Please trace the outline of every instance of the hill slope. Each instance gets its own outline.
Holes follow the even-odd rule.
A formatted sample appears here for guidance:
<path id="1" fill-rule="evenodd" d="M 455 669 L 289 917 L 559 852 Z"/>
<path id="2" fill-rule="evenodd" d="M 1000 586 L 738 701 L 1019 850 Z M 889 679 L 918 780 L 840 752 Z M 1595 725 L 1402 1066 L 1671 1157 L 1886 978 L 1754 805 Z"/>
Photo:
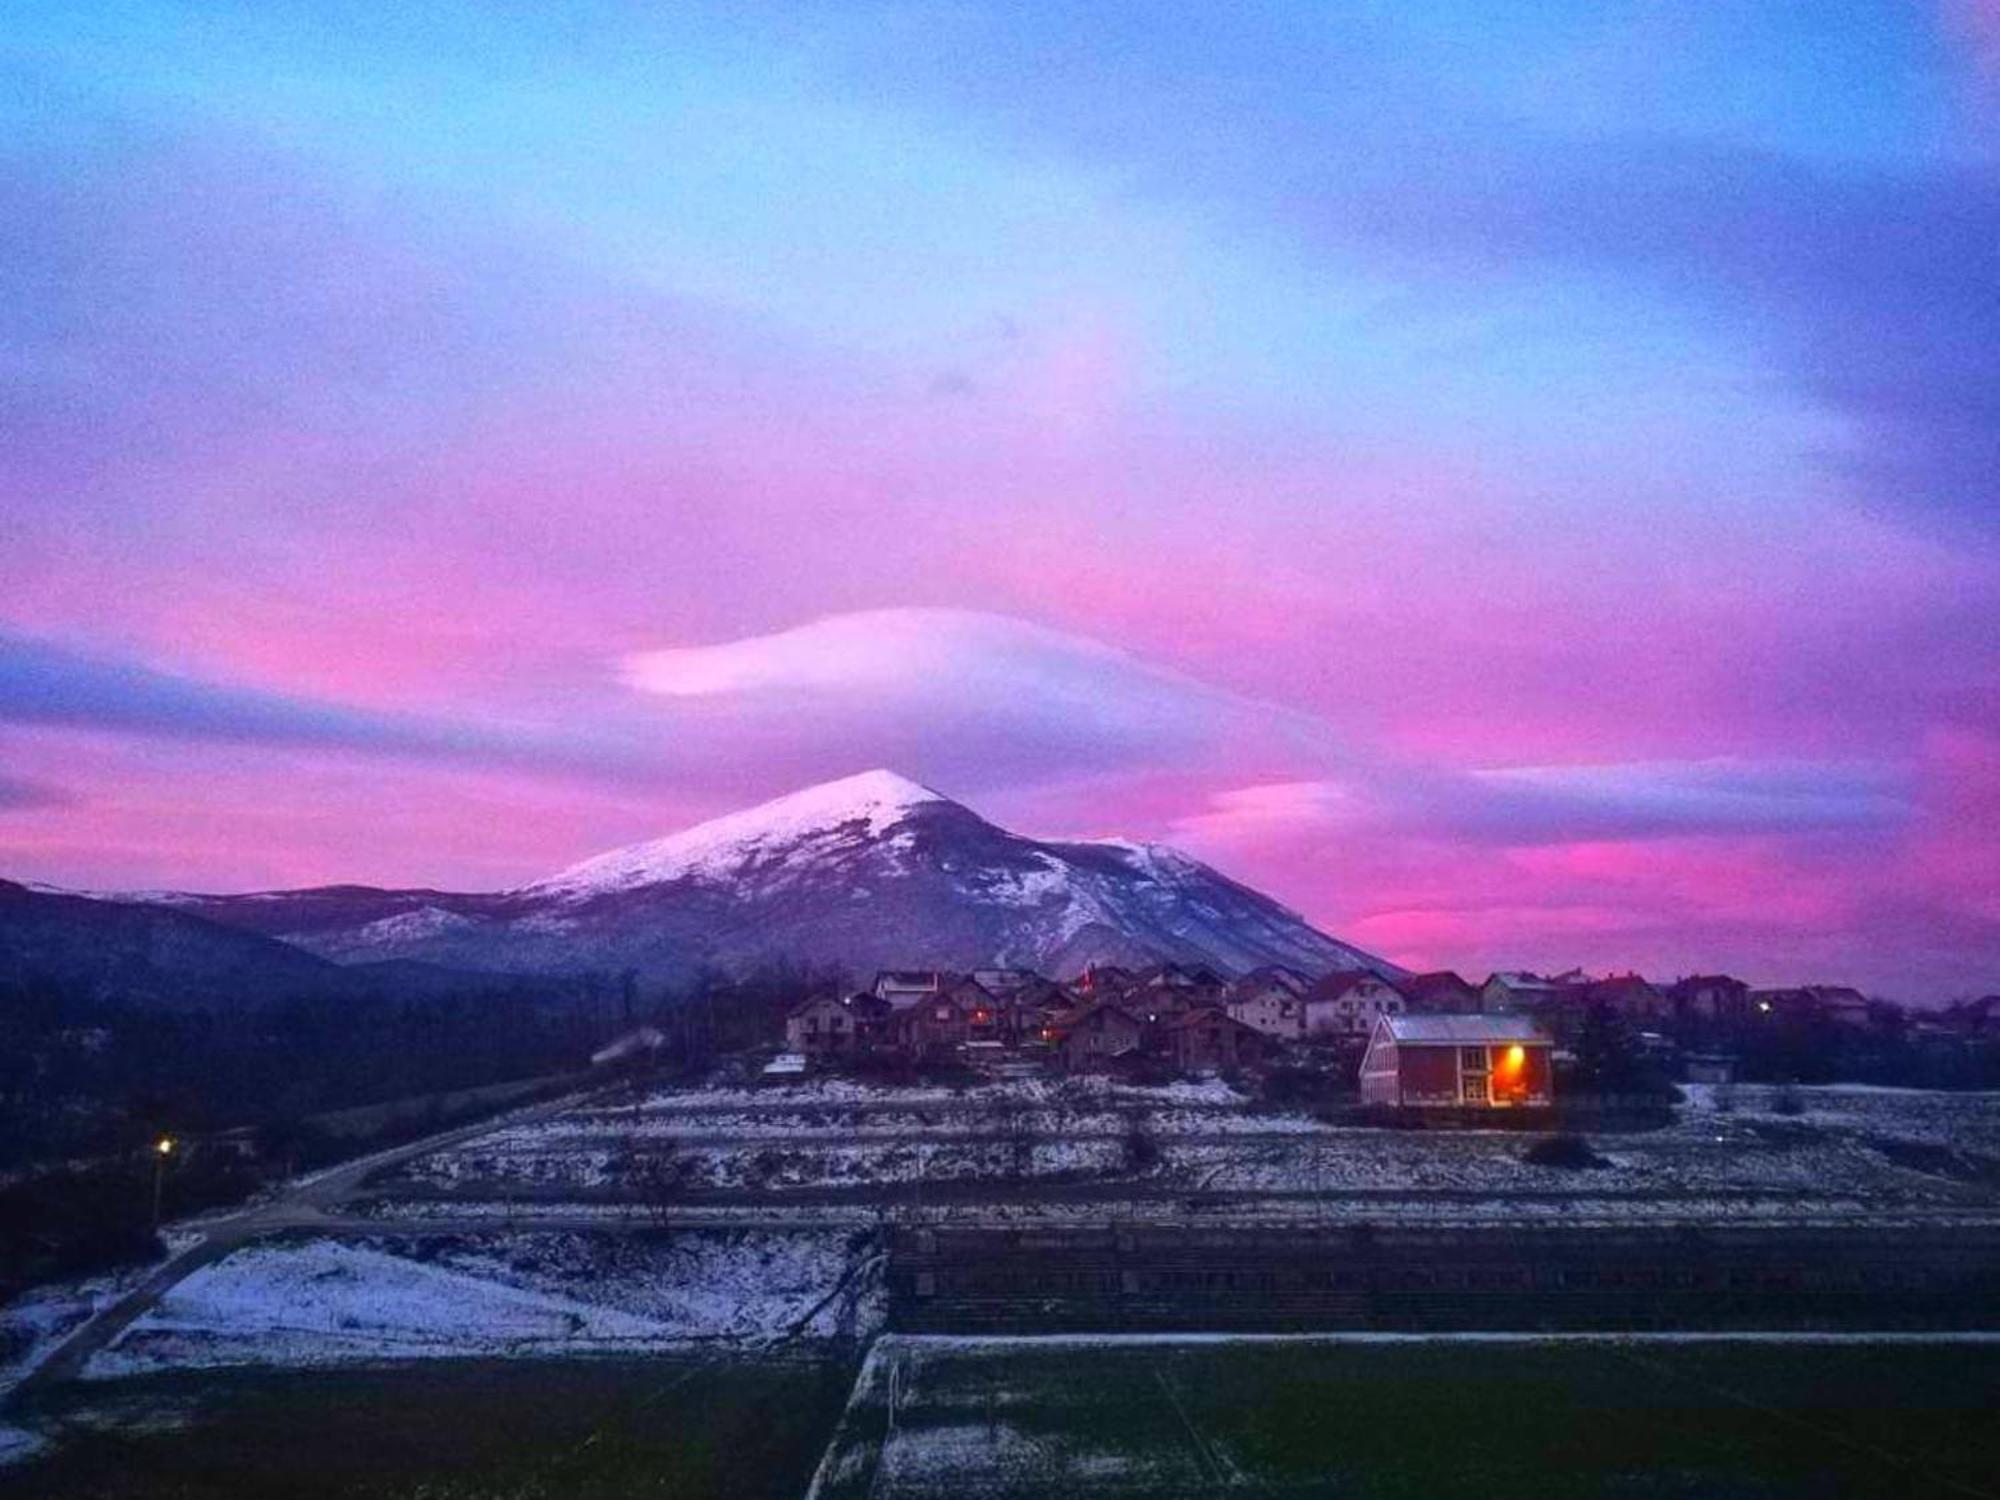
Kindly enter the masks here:
<path id="1" fill-rule="evenodd" d="M 1276 902 L 1164 846 L 1118 842 L 1044 842 L 1011 834 L 937 792 L 884 770 L 820 785 L 658 840 L 606 853 L 515 891 L 481 895 L 343 887 L 241 896 L 165 896 L 152 899 L 289 942 L 341 963 L 401 959 L 520 972 L 636 969 L 652 977 L 678 977 L 707 965 L 736 973 L 773 960 L 838 966 L 861 975 L 882 967 L 1016 965 L 1067 975 L 1092 962 L 1174 960 L 1234 973 L 1272 962 L 1314 973 L 1359 966 L 1395 974 L 1395 967 L 1324 934 Z"/>

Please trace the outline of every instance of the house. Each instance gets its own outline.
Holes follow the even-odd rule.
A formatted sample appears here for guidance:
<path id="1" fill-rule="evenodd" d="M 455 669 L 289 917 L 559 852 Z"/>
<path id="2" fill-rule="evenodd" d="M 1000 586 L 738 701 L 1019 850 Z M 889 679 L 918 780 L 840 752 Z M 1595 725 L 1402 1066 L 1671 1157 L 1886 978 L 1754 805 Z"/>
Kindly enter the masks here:
<path id="1" fill-rule="evenodd" d="M 1558 996 L 1558 1007 L 1564 1009 L 1601 1007 L 1610 1013 L 1630 1022 L 1650 1022 L 1664 1020 L 1671 1012 L 1671 1003 L 1661 991 L 1635 972 L 1595 980 L 1561 986 Z"/>
<path id="2" fill-rule="evenodd" d="M 894 1007 L 889 1001 L 867 992 L 858 992 L 846 998 L 845 1005 L 851 1020 L 851 1028 L 857 1050 L 864 1052 L 876 1052 L 893 1043 L 893 1028 L 890 1023 L 895 1013 Z"/>
<path id="3" fill-rule="evenodd" d="M 1978 998 L 1958 1001 L 1947 1006 L 1942 1017 L 1943 1026 L 1951 1032 L 1972 1039 L 2000 1038 L 2000 995 L 1987 995 Z"/>
<path id="4" fill-rule="evenodd" d="M 1861 992 L 1849 986 L 1815 985 L 1807 987 L 1811 1002 L 1820 1017 L 1830 1024 L 1853 1028 L 1866 1028 L 1874 1020 L 1874 1006 Z"/>
<path id="5" fill-rule="evenodd" d="M 1551 980 L 1526 971 L 1496 971 L 1490 975 L 1481 989 L 1481 1011 L 1493 1014 L 1518 1014 L 1530 1012 L 1559 998 L 1563 987 Z"/>
<path id="6" fill-rule="evenodd" d="M 1858 991 L 1846 986 L 1809 985 L 1798 987 L 1751 990 L 1747 996 L 1751 1020 L 1810 1026 L 1828 1024 L 1859 1028 L 1869 1025 L 1872 1018 L 1870 1002 Z"/>
<path id="7" fill-rule="evenodd" d="M 1305 1030 L 1305 1003 L 1302 995 L 1281 984 L 1265 983 L 1251 987 L 1247 993 L 1233 988 L 1224 1008 L 1229 1017 L 1269 1037 L 1290 1041 L 1303 1037 Z"/>
<path id="8" fill-rule="evenodd" d="M 945 1056 L 955 1052 L 971 1039 L 971 1019 L 975 1005 L 949 992 L 938 992 L 926 999 L 896 1008 L 887 1024 L 895 1046 L 908 1056 L 917 1058 Z"/>
<path id="9" fill-rule="evenodd" d="M 1254 994 L 1269 990 L 1281 990 L 1301 999 L 1312 986 L 1312 978 L 1298 970 L 1282 965 L 1265 965 L 1249 971 L 1228 987 L 1229 998 L 1247 998 Z"/>
<path id="10" fill-rule="evenodd" d="M 846 1003 L 833 995 L 821 993 L 808 998 L 788 1012 L 785 1023 L 786 1049 L 815 1061 L 837 1056 L 849 1056 L 860 1050 L 856 1032 L 855 1019 Z"/>
<path id="11" fill-rule="evenodd" d="M 1232 1068 L 1258 1061 L 1270 1044 L 1263 1033 L 1214 1007 L 1187 1011 L 1164 1025 L 1161 1036 L 1176 1065 L 1184 1071 L 1201 1072 Z"/>
<path id="12" fill-rule="evenodd" d="M 1140 1016 L 1116 1002 L 1105 1002 L 1088 1006 L 1066 1017 L 1060 1024 L 1053 1041 L 1067 1070 L 1073 1072 L 1097 1071 L 1139 1055 L 1146 1037 L 1147 1025 Z"/>
<path id="13" fill-rule="evenodd" d="M 1551 1039 L 1529 1017 L 1498 1015 L 1383 1015 L 1376 1020 L 1361 1066 L 1360 1089 L 1362 1103 L 1395 1107 L 1415 1106 L 1497 1108 L 1549 1105 L 1552 1101 Z"/>
<path id="14" fill-rule="evenodd" d="M 1132 970 L 1119 965 L 1108 964 L 1088 966 L 1069 986 L 1073 993 L 1084 999 L 1099 999 L 1120 995 L 1131 988 L 1137 980 Z"/>
<path id="15" fill-rule="evenodd" d="M 1316 983 L 1303 999 L 1306 1035 L 1367 1037 L 1377 1017 L 1387 1014 L 1401 1014 L 1408 1009 L 1405 997 L 1395 986 L 1369 970 L 1333 972 Z"/>
<path id="16" fill-rule="evenodd" d="M 1454 971 L 1435 971 L 1397 980 L 1396 987 L 1406 999 L 1408 1010 L 1413 1013 L 1473 1014 L 1481 1010 L 1481 992 Z"/>
<path id="17" fill-rule="evenodd" d="M 894 1008 L 900 1010 L 935 996 L 945 988 L 948 976 L 937 970 L 878 972 L 870 993 L 889 1002 Z"/>
<path id="18" fill-rule="evenodd" d="M 1749 986 L 1731 975 L 1690 975 L 1677 981 L 1665 992 L 1677 1016 L 1685 1020 L 1707 1020 L 1725 1024 L 1736 1024 L 1747 1018 Z"/>
<path id="19" fill-rule="evenodd" d="M 966 1041 L 986 1044 L 1004 1044 L 1013 1041 L 1015 1030 L 1015 1009 L 974 978 L 968 976 L 949 983 L 944 993 L 964 1014 L 967 1032 Z"/>

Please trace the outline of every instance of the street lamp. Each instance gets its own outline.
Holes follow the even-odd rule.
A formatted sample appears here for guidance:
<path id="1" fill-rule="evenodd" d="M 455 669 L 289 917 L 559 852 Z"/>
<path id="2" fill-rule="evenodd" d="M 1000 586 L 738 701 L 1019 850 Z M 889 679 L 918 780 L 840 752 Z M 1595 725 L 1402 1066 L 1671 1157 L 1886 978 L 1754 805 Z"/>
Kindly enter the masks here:
<path id="1" fill-rule="evenodd" d="M 152 1229 L 157 1235 L 161 1220 L 164 1171 L 168 1160 L 177 1145 L 171 1136 L 161 1136 L 154 1145 L 155 1169 L 153 1196 Z"/>

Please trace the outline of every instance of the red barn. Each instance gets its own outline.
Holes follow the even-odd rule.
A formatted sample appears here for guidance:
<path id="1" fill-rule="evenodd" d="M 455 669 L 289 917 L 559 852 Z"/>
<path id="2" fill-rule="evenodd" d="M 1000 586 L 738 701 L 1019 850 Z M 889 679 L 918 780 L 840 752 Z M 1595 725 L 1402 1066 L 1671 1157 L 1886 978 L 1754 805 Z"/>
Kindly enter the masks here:
<path id="1" fill-rule="evenodd" d="M 1507 1015 L 1382 1015 L 1377 1019 L 1360 1071 L 1361 1102 L 1388 1106 L 1485 1107 L 1545 1106 L 1552 1102 L 1551 1039 L 1527 1017 Z"/>

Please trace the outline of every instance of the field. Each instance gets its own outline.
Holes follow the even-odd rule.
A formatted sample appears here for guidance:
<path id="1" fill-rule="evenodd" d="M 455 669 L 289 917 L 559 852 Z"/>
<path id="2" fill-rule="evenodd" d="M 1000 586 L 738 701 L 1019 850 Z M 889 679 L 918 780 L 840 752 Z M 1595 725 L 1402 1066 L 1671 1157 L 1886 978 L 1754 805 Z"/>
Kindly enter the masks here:
<path id="1" fill-rule="evenodd" d="M 60 1426 L 63 1441 L 51 1457 L 0 1471 L 0 1500 L 123 1500 L 167 1496 L 180 1500 L 240 1500 L 279 1496 L 299 1500 L 530 1500 L 658 1495 L 684 1500 L 732 1500 L 801 1494 L 852 1382 L 852 1364 L 810 1360 L 747 1360 L 446 1361 L 387 1369 L 277 1374 L 266 1371 L 162 1376 L 71 1390 L 45 1399 L 37 1421 Z"/>
<path id="2" fill-rule="evenodd" d="M 632 1496 L 909 1500 L 1060 1496 L 1187 1497 L 1227 1492 L 1397 1500 L 1699 1496 L 1705 1500 L 1990 1495 L 2000 1466 L 2000 1432 L 1989 1416 L 2000 1387 L 2000 1343 L 1326 1340 L 970 1341 L 882 1339 L 857 1380 L 852 1362 L 818 1356 L 536 1360 L 446 1360 L 363 1370 L 189 1372 L 75 1386 L 39 1397 L 37 1421 L 63 1437 L 51 1456 L 0 1472 L 0 1500 L 284 1497 L 464 1500 Z"/>
<path id="3" fill-rule="evenodd" d="M 1899 1221 L 1992 1216 L 2000 1183 L 2000 1097 L 1854 1088 L 1802 1089 L 1794 1110 L 1781 1112 L 1771 1089 L 1696 1090 L 1667 1127 L 1598 1136 L 1599 1168 L 1586 1174 L 1524 1160 L 1527 1138 L 1506 1130 L 1414 1131 L 1335 1126 L 1259 1106 L 1216 1081 L 1154 1090 L 1115 1087 L 1100 1080 L 1039 1079 L 960 1090 L 869 1090 L 837 1080 L 763 1091 L 681 1090 L 588 1105 L 491 1133 L 408 1162 L 377 1180 L 380 1198 L 357 1211 L 387 1221 L 493 1212 L 566 1218 L 644 1196 L 634 1186 L 647 1166 L 671 1162 L 673 1211 L 691 1220 L 705 1210 L 928 1209 L 959 1220 L 1183 1219 L 1190 1199 L 1239 1217 L 1438 1221 Z"/>
<path id="4" fill-rule="evenodd" d="M 1395 1500 L 1699 1496 L 1703 1499 L 1988 1494 L 2000 1469 L 2000 1427 L 1990 1416 L 2000 1392 L 2000 1343 L 1948 1346 L 1774 1342 L 1565 1341 L 1561 1342 L 1207 1341 L 989 1343 L 891 1338 L 878 1343 L 819 1476 L 814 1500 L 928 1500 L 1097 1494 L 1171 1498 L 1223 1492 Z"/>

